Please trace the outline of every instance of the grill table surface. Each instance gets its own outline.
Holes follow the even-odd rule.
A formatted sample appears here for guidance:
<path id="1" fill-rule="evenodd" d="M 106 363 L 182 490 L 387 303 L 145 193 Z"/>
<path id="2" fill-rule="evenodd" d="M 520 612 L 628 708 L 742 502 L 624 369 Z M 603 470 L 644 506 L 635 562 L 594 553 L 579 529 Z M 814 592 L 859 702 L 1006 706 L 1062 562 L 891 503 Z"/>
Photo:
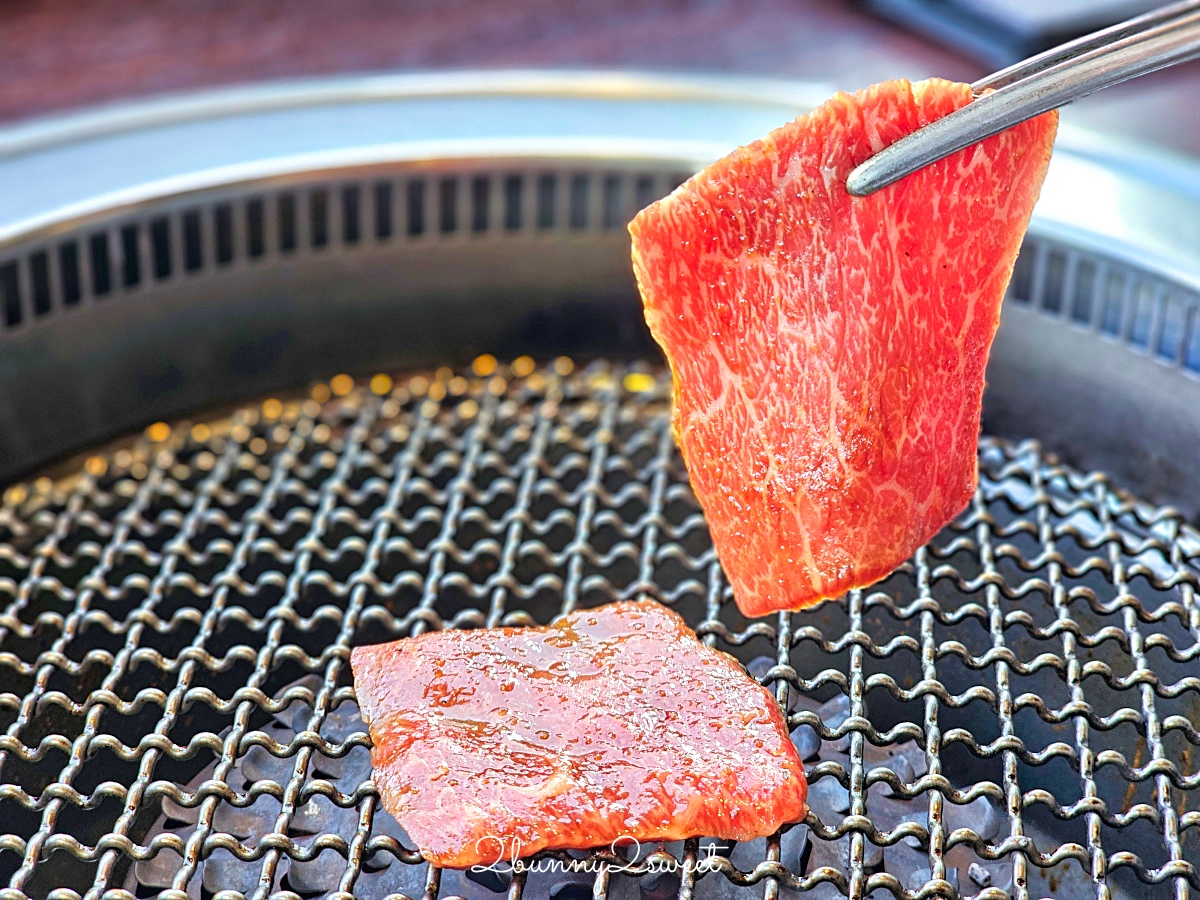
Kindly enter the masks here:
<path id="1" fill-rule="evenodd" d="M 670 433 L 667 376 L 657 367 L 560 360 L 538 367 L 477 361 L 475 371 L 332 379 L 302 397 L 271 399 L 206 419 L 158 426 L 83 460 L 68 474 L 11 487 L 0 510 L 0 876 L 0 897 L 151 896 L 134 875 L 162 855 L 179 854 L 165 897 L 201 897 L 205 866 L 251 865 L 246 894 L 263 897 L 292 888 L 307 859 L 323 866 L 330 896 L 380 896 L 421 862 L 388 825 L 369 780 L 344 791 L 337 776 L 369 743 L 355 719 L 348 649 L 436 628 L 536 624 L 577 607 L 648 595 L 679 610 L 707 643 L 737 655 L 791 708 L 790 726 L 810 726 L 830 748 L 807 767 L 814 792 L 845 788 L 845 813 L 807 818 L 812 851 L 785 864 L 789 832 L 733 856 L 699 881 L 683 875 L 679 897 L 1184 896 L 1200 888 L 1200 775 L 1194 758 L 1200 741 L 1200 607 L 1195 596 L 1200 537 L 1169 509 L 1154 510 L 1044 455 L 1036 444 L 980 441 L 981 485 L 970 508 L 885 582 L 809 611 L 748 621 L 737 614 Z M 644 860 L 627 876 L 599 875 L 579 889 L 516 876 L 506 895 L 620 896 L 649 878 Z M 501 897 L 474 882 L 428 867 L 411 895 Z M 947 826 L 951 810 L 984 797 L 1001 814 L 994 838 Z M 902 845 L 923 855 L 929 875 L 914 889 L 871 860 Z M 1011 889 L 978 887 L 955 864 L 968 850 L 1011 871 Z M 300 820 L 316 801 L 354 812 L 346 833 L 315 833 Z M 928 771 L 905 778 L 871 760 L 914 741 Z M 257 804 L 270 828 L 254 838 L 221 829 L 235 810 Z M 924 815 L 885 829 L 872 817 L 887 793 Z M 846 865 L 813 867 L 832 841 L 847 838 Z M 847 715 L 832 728 L 812 707 L 839 698 Z M 693 861 L 703 851 L 696 840 L 668 850 Z"/>

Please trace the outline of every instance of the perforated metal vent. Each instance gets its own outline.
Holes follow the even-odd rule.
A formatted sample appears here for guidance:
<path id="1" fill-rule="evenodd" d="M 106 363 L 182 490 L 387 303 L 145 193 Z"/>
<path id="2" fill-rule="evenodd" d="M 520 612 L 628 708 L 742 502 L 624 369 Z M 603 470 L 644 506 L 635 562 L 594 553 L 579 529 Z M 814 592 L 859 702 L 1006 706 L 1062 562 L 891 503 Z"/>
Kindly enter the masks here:
<path id="1" fill-rule="evenodd" d="M 310 180 L 282 189 L 267 186 L 178 201 L 34 242 L 15 253 L 0 251 L 0 342 L 7 331 L 18 333 L 58 314 L 109 303 L 135 302 L 148 294 L 170 288 L 173 281 L 193 280 L 319 254 L 353 254 L 356 250 L 389 249 L 400 243 L 418 249 L 427 242 L 571 232 L 622 230 L 635 212 L 687 179 L 689 173 L 597 168 L 549 163 L 532 167 L 524 160 L 499 168 L 457 167 L 437 172 L 426 167 L 332 180 Z"/>

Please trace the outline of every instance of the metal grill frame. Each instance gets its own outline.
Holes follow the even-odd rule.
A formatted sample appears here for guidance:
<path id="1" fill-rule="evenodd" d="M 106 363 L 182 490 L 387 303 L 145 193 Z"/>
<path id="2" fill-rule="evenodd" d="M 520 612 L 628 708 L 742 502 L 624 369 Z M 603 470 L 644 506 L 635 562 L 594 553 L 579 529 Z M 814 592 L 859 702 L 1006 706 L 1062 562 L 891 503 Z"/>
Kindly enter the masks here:
<path id="1" fill-rule="evenodd" d="M 792 82 L 585 72 L 451 72 L 366 76 L 254 85 L 95 111 L 0 130 L 0 480 L 6 481 L 149 422 L 294 387 L 329 374 L 467 363 L 475 353 L 650 354 L 632 284 L 622 220 L 690 172 L 827 98 L 829 86 Z M 1200 487 L 1200 262 L 1188 236 L 1200 228 L 1200 170 L 1186 162 L 1104 140 L 1066 125 L 1061 132 L 992 356 L 985 424 L 994 435 L 1038 438 L 1081 468 L 1102 470 L 1153 503 L 1174 503 L 1195 520 Z M 163 153 L 163 148 L 187 145 L 190 154 Z M 488 317 L 465 313 L 485 305 Z"/>
<path id="2" fill-rule="evenodd" d="M 364 860 L 381 850 L 414 865 L 419 855 L 371 829 L 379 798 L 369 782 L 349 795 L 310 773 L 315 759 L 368 744 L 365 732 L 332 744 L 320 734 L 325 716 L 350 699 L 349 646 L 438 628 L 530 624 L 595 602 L 648 595 L 681 609 L 707 643 L 741 656 L 768 648 L 778 663 L 762 677 L 786 707 L 790 694 L 849 696 L 852 715 L 832 730 L 809 710 L 788 717 L 832 742 L 848 736 L 850 766 L 820 761 L 809 768 L 810 783 L 830 777 L 849 789 L 850 809 L 840 822 L 806 821 L 818 841 L 850 837 L 850 865 L 797 875 L 780 862 L 778 834 L 749 871 L 721 862 L 719 876 L 771 899 L 830 886 L 856 899 L 878 891 L 907 900 L 959 895 L 947 876 L 946 855 L 959 844 L 1012 863 L 1015 898 L 1062 864 L 1103 898 L 1127 872 L 1161 896 L 1185 897 L 1199 887 L 1200 777 L 1167 744 L 1200 746 L 1197 717 L 1178 708 L 1200 697 L 1200 677 L 1163 677 L 1200 659 L 1199 535 L 1169 509 L 1151 509 L 1120 493 L 1102 475 L 1082 475 L 1045 457 L 1035 443 L 981 442 L 981 486 L 969 511 L 886 582 L 811 611 L 749 622 L 737 615 L 670 435 L 666 379 L 659 370 L 597 364 L 577 372 L 566 358 L 523 378 L 506 371 L 377 379 L 355 388 L 345 376 L 314 388 L 316 399 L 266 402 L 200 425 L 154 426 L 147 435 L 88 458 L 67 477 L 15 486 L 0 509 L 0 685 L 0 824 L 37 818 L 33 834 L 0 834 L 0 861 L 21 858 L 0 898 L 80 895 L 39 879 L 68 857 L 86 862 L 86 897 L 127 897 L 122 872 L 132 861 L 173 849 L 184 859 L 169 898 L 181 900 L 202 859 L 221 848 L 261 864 L 260 898 L 276 891 L 281 859 L 309 859 L 328 849 L 346 860 L 336 897 L 352 897 Z M 304 848 L 287 835 L 295 808 L 318 793 L 359 813 L 352 839 L 326 834 Z M 931 879 L 916 892 L 863 865 L 867 841 L 888 847 L 911 837 L 928 849 Z M 219 804 L 244 805 L 264 792 L 284 801 L 272 833 L 250 846 L 212 826 Z M 239 794 L 225 780 L 236 761 L 256 745 L 294 762 L 290 779 Z M 984 795 L 1007 810 L 1007 833 L 991 844 L 969 829 L 947 833 L 944 810 Z M 866 748 L 912 739 L 924 746 L 929 772 L 910 783 L 864 763 Z M 880 831 L 870 816 L 873 785 L 928 803 L 929 829 L 912 822 Z M 187 841 L 165 834 L 141 845 L 140 835 L 164 798 L 201 811 Z M 299 697 L 314 707 L 305 729 L 285 746 L 254 724 Z M 946 773 L 957 747 L 1000 766 L 1000 778 L 958 785 Z M 1085 828 L 1086 838 L 1039 846 L 1030 834 L 1032 813 Z M 1145 860 L 1113 839 L 1145 825 L 1158 833 L 1161 860 Z M 1028 777 L 1060 759 L 1075 769 L 1079 787 L 1052 792 Z M 216 777 L 188 796 L 174 773 L 202 758 L 217 760 Z M 920 710 L 909 719 L 867 715 L 867 698 L 880 692 Z M 993 739 L 954 724 L 960 711 L 983 704 L 997 731 Z M 112 821 L 93 844 L 75 838 L 82 811 Z M 122 784 L 96 772 L 108 758 L 136 765 L 137 776 Z M 1065 704 L 1013 687 L 1032 678 L 1059 685 Z M 1129 757 L 1114 734 L 1131 727 L 1144 736 L 1144 757 Z M 121 724 L 151 710 L 152 731 L 131 742 Z M 299 671 L 320 674 L 321 688 L 280 690 Z M 919 659 L 920 676 L 906 685 L 887 665 Z M 1031 716 L 1070 735 L 1043 742 Z M 686 900 L 703 891 L 685 869 L 678 896 Z M 441 874 L 431 866 L 423 900 L 438 898 Z M 187 724 L 199 708 L 229 730 Z M 1113 773 L 1127 789 L 1121 809 L 1111 803 Z M 961 664 L 969 682 L 961 688 L 947 669 Z M 524 879 L 515 877 L 507 900 L 521 900 Z M 1022 635 L 1059 651 L 1032 653 Z M 594 896 L 606 896 L 609 875 L 599 875 Z M 692 839 L 682 856 L 695 862 L 700 844 Z M 1010 896 L 991 887 L 978 900 Z"/>

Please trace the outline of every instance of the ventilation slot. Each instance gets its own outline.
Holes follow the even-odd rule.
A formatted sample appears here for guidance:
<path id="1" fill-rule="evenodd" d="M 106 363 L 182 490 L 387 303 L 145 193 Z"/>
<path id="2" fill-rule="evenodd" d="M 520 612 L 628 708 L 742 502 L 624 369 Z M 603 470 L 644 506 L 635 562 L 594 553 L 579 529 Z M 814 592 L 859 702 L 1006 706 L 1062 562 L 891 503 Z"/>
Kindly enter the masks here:
<path id="1" fill-rule="evenodd" d="M 355 185 L 343 187 L 341 192 L 342 206 L 342 239 L 344 244 L 350 245 L 357 244 L 360 240 L 361 231 L 360 220 L 360 188 Z"/>
<path id="2" fill-rule="evenodd" d="M 374 191 L 375 213 L 375 235 L 378 240 L 385 240 L 391 237 L 393 233 L 393 191 L 391 182 L 380 182 L 375 185 Z"/>
<path id="3" fill-rule="evenodd" d="M 489 221 L 490 181 L 486 176 L 477 176 L 472 181 L 472 230 L 477 233 L 488 231 Z"/>
<path id="4" fill-rule="evenodd" d="M 265 201 L 261 198 L 251 198 L 246 205 L 246 253 L 248 258 L 255 259 L 262 257 L 265 253 L 266 247 L 265 220 Z"/>
<path id="5" fill-rule="evenodd" d="M 408 225 L 407 229 L 409 236 L 419 236 L 425 232 L 425 204 L 426 184 L 421 179 L 408 182 L 407 192 Z"/>
<path id="6" fill-rule="evenodd" d="M 79 268 L 79 248 L 76 242 L 72 241 L 61 244 L 58 251 L 59 259 L 59 269 L 63 302 L 64 306 L 71 307 L 78 305 L 81 300 L 82 293 Z"/>
<path id="7" fill-rule="evenodd" d="M 52 309 L 51 288 L 49 266 L 49 254 L 43 250 L 33 253 L 29 258 L 29 263 L 34 317 L 41 317 L 50 313 Z"/>
<path id="8" fill-rule="evenodd" d="M 1072 320 L 1080 324 L 1089 324 L 1092 319 L 1098 282 L 1096 264 L 1087 260 L 1081 260 L 1076 267 L 1076 274 L 1070 313 Z"/>
<path id="9" fill-rule="evenodd" d="M 326 190 L 315 190 L 311 193 L 309 208 L 311 247 L 320 248 L 327 246 L 329 239 L 328 206 L 328 198 Z"/>
<path id="10" fill-rule="evenodd" d="M 638 212 L 657 199 L 654 187 L 654 180 L 652 176 L 641 176 L 637 178 L 635 185 L 635 198 Z"/>
<path id="11" fill-rule="evenodd" d="M 1186 330 L 1187 334 L 1184 344 L 1183 363 L 1186 368 L 1194 372 L 1200 373 L 1200 298 L 1193 298 L 1188 311 Z"/>
<path id="12" fill-rule="evenodd" d="M 295 194 L 285 193 L 278 197 L 277 213 L 279 242 L 280 253 L 293 253 L 297 246 L 297 226 L 296 203 Z"/>
<path id="13" fill-rule="evenodd" d="M 1131 344 L 1140 348 L 1149 348 L 1150 340 L 1159 299 L 1154 285 L 1147 281 L 1142 281 L 1138 289 L 1133 307 L 1132 319 L 1128 331 L 1128 339 Z"/>
<path id="14" fill-rule="evenodd" d="M 1058 313 L 1062 311 L 1065 291 L 1065 283 L 1067 275 L 1067 256 L 1060 251 L 1051 251 L 1048 257 L 1045 271 L 1041 301 L 1041 307 L 1048 312 Z"/>
<path id="15" fill-rule="evenodd" d="M 1125 295 L 1127 290 L 1126 280 L 1119 273 L 1109 273 L 1105 286 L 1102 305 L 1101 331 L 1115 337 L 1120 334 Z"/>
<path id="16" fill-rule="evenodd" d="M 457 230 L 457 209 L 458 183 L 456 179 L 448 178 L 441 180 L 439 187 L 439 204 L 440 208 L 439 225 L 440 232 L 444 234 L 452 233 Z"/>
<path id="17" fill-rule="evenodd" d="M 151 246 L 154 275 L 156 279 L 162 280 L 170 277 L 172 270 L 172 259 L 170 233 L 170 220 L 165 217 L 160 217 L 151 221 L 150 226 Z"/>
<path id="18" fill-rule="evenodd" d="M 609 230 L 619 228 L 623 223 L 621 204 L 621 179 L 617 176 L 613 175 L 604 178 L 602 193 L 602 225 L 604 229 Z"/>
<path id="19" fill-rule="evenodd" d="M 109 239 L 107 232 L 93 234 L 89 240 L 89 250 L 92 278 L 92 292 L 94 296 L 101 297 L 109 293 L 112 287 Z"/>
<path id="20" fill-rule="evenodd" d="M 537 185 L 537 228 L 544 230 L 553 228 L 555 224 L 555 192 L 556 180 L 554 175 L 543 175 L 538 178 Z"/>
<path id="21" fill-rule="evenodd" d="M 586 228 L 588 224 L 588 204 L 589 178 L 585 175 L 574 175 L 570 183 L 569 206 L 569 225 L 571 229 L 578 230 Z"/>
<path id="22" fill-rule="evenodd" d="M 218 265 L 227 265 L 234 260 L 234 236 L 233 211 L 231 203 L 219 204 L 215 209 L 215 258 Z"/>
<path id="23" fill-rule="evenodd" d="M 22 320 L 22 311 L 19 288 L 17 263 L 14 261 L 0 266 L 0 303 L 2 307 L 5 327 L 12 328 L 20 324 Z"/>
<path id="24" fill-rule="evenodd" d="M 522 208 L 523 180 L 521 176 L 507 176 L 504 181 L 504 226 L 507 231 L 519 230 L 522 226 Z"/>
<path id="25" fill-rule="evenodd" d="M 1159 335 L 1155 345 L 1156 353 L 1165 360 L 1175 362 L 1181 358 L 1183 347 L 1183 341 L 1187 318 L 1188 306 L 1182 297 L 1170 296 L 1164 303 Z"/>
<path id="26" fill-rule="evenodd" d="M 137 286 L 141 280 L 141 270 L 138 233 L 140 228 L 135 224 L 123 226 L 120 232 L 122 257 L 122 282 L 124 287 L 128 289 Z"/>
<path id="27" fill-rule="evenodd" d="M 199 210 L 189 210 L 182 216 L 184 243 L 184 261 L 185 269 L 189 272 L 199 271 L 203 265 L 203 243 L 201 214 Z"/>

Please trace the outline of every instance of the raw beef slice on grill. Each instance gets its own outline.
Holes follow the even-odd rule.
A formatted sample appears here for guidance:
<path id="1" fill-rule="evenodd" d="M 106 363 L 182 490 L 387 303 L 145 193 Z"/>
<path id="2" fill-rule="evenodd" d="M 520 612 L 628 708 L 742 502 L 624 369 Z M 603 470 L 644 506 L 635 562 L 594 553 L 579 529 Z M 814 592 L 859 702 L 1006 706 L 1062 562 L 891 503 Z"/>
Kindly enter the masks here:
<path id="1" fill-rule="evenodd" d="M 374 778 L 384 803 L 431 863 L 461 868 L 528 855 L 545 848 L 580 849 L 608 845 L 627 836 L 644 843 L 702 836 L 741 840 L 767 835 L 805 815 L 806 784 L 802 767 L 777 701 L 729 656 L 702 644 L 679 615 L 652 601 L 624 602 L 572 613 L 549 627 L 441 631 L 352 651 L 355 690 L 371 735 Z"/>
<path id="2" fill-rule="evenodd" d="M 973 496 L 984 372 L 1006 286 L 1046 170 L 1056 129 L 1056 113 L 1045 114 L 952 155 L 868 197 L 851 197 L 844 185 L 852 169 L 888 144 L 972 101 L 968 84 L 890 81 L 853 95 L 839 94 L 818 109 L 723 158 L 638 215 L 632 224 L 634 266 L 649 326 L 673 368 L 676 432 L 690 477 L 739 607 L 747 616 L 807 606 L 884 577 L 961 511 Z"/>

